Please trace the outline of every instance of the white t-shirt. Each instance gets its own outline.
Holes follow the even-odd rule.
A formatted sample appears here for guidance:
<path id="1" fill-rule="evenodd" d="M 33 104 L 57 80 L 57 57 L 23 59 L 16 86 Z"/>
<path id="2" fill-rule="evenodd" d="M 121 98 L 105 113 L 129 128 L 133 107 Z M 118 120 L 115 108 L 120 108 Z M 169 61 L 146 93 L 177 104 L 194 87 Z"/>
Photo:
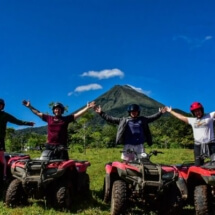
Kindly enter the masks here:
<path id="1" fill-rule="evenodd" d="M 192 126 L 194 139 L 196 145 L 204 144 L 209 142 L 212 140 L 214 140 L 214 129 L 213 131 L 214 116 L 215 112 L 211 112 L 211 113 L 205 115 L 200 119 L 199 119 L 192 117 L 188 117 L 188 124 L 190 124 Z"/>

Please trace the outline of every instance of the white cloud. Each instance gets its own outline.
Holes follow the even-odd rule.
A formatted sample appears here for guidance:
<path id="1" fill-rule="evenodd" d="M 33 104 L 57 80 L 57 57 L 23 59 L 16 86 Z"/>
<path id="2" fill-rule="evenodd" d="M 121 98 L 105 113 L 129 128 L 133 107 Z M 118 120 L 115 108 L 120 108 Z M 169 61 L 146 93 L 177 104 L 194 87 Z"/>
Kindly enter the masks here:
<path id="1" fill-rule="evenodd" d="M 204 40 L 209 40 L 213 38 L 212 36 L 206 36 Z"/>
<path id="2" fill-rule="evenodd" d="M 95 90 L 102 89 L 102 86 L 98 84 L 94 83 L 94 84 L 85 85 L 79 86 L 75 88 L 74 92 L 70 92 L 69 91 L 68 96 L 70 96 L 76 93 L 80 93 L 86 91 Z"/>
<path id="3" fill-rule="evenodd" d="M 146 91 L 141 89 L 143 88 L 138 88 L 128 84 L 127 85 L 138 92 L 142 93 L 148 96 L 151 94 L 151 91 Z"/>
<path id="4" fill-rule="evenodd" d="M 81 76 L 84 77 L 86 76 L 89 77 L 97 78 L 101 80 L 102 79 L 107 79 L 118 76 L 118 77 L 122 78 L 124 77 L 124 73 L 121 70 L 117 69 L 105 69 L 107 70 L 97 71 L 91 71 L 83 73 Z"/>
<path id="5" fill-rule="evenodd" d="M 176 36 L 172 39 L 175 40 L 181 39 L 183 40 L 188 44 L 191 49 L 195 48 L 199 48 L 203 46 L 203 44 L 209 40 L 213 39 L 213 37 L 209 35 L 205 37 L 202 39 L 194 38 L 190 38 L 186 36 L 182 35 L 178 35 L 180 36 Z"/>

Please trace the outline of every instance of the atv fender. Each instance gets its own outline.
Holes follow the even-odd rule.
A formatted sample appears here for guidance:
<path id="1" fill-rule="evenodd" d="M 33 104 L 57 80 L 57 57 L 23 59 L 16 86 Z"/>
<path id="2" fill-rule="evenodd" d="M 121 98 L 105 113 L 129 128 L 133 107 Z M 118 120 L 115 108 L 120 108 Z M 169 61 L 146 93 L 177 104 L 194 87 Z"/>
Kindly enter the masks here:
<path id="1" fill-rule="evenodd" d="M 112 163 L 108 163 L 106 164 L 105 165 L 105 170 L 107 174 L 111 174 L 109 173 L 113 172 L 113 170 Z"/>
<path id="2" fill-rule="evenodd" d="M 113 177 L 113 173 L 117 173 L 117 169 L 116 168 L 112 166 L 112 162 L 105 164 L 105 169 L 106 173 L 104 181 L 104 188 L 105 196 L 109 198 L 108 199 L 110 198 L 111 194 L 112 186 L 114 179 L 111 177 Z"/>
<path id="3" fill-rule="evenodd" d="M 111 192 L 111 181 L 110 174 L 107 174 L 106 172 L 105 180 L 104 184 L 105 182 L 105 190 L 104 191 L 107 196 L 110 196 Z"/>

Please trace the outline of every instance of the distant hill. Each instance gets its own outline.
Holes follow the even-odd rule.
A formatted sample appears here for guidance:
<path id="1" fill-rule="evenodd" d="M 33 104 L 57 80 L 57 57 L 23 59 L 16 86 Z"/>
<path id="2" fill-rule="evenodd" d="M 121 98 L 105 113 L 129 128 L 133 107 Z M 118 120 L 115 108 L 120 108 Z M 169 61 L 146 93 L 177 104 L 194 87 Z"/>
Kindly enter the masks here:
<path id="1" fill-rule="evenodd" d="M 26 133 L 30 133 L 31 132 L 43 135 L 46 135 L 47 133 L 47 126 L 43 126 L 39 127 L 29 127 L 24 129 L 20 129 L 15 131 L 16 135 L 21 135 Z"/>
<path id="2" fill-rule="evenodd" d="M 140 106 L 141 110 L 141 115 L 151 115 L 157 112 L 159 108 L 164 106 L 163 104 L 153 99 L 142 93 L 137 91 L 131 87 L 127 85 L 116 85 L 108 91 L 97 98 L 95 100 L 96 104 L 100 105 L 102 108 L 102 110 L 113 116 L 119 117 L 126 116 L 128 115 L 127 111 L 127 107 L 131 104 L 137 104 Z M 24 132 L 29 132 L 29 131 L 42 134 L 46 134 L 47 130 L 47 129 L 46 125 L 42 127 L 32 128 L 28 128 L 20 130 L 15 131 L 19 133 Z M 105 123 L 103 119 L 95 113 L 95 117 L 93 119 L 91 123 L 94 124 L 103 124 Z M 183 111 L 177 110 L 178 111 L 185 114 Z M 79 108 L 82 109 L 83 107 Z"/>

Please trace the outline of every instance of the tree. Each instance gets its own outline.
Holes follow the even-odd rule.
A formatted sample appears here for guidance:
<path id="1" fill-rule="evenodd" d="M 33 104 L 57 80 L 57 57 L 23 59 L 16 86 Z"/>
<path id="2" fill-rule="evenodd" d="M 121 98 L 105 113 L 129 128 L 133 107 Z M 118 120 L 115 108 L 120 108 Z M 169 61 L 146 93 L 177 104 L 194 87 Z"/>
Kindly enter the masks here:
<path id="1" fill-rule="evenodd" d="M 87 112 L 80 118 L 75 122 L 77 123 L 72 123 L 69 125 L 68 132 L 68 145 L 80 144 L 83 145 L 84 150 L 86 153 L 86 148 L 90 143 L 91 138 L 90 136 L 92 133 L 92 126 L 90 125 L 90 121 L 93 117 L 93 114 L 89 112 Z"/>
<path id="2" fill-rule="evenodd" d="M 116 141 L 115 141 L 116 139 L 117 127 L 114 125 L 107 124 L 103 126 L 102 130 L 102 134 L 104 146 L 108 147 L 112 147 L 114 146 Z"/>

